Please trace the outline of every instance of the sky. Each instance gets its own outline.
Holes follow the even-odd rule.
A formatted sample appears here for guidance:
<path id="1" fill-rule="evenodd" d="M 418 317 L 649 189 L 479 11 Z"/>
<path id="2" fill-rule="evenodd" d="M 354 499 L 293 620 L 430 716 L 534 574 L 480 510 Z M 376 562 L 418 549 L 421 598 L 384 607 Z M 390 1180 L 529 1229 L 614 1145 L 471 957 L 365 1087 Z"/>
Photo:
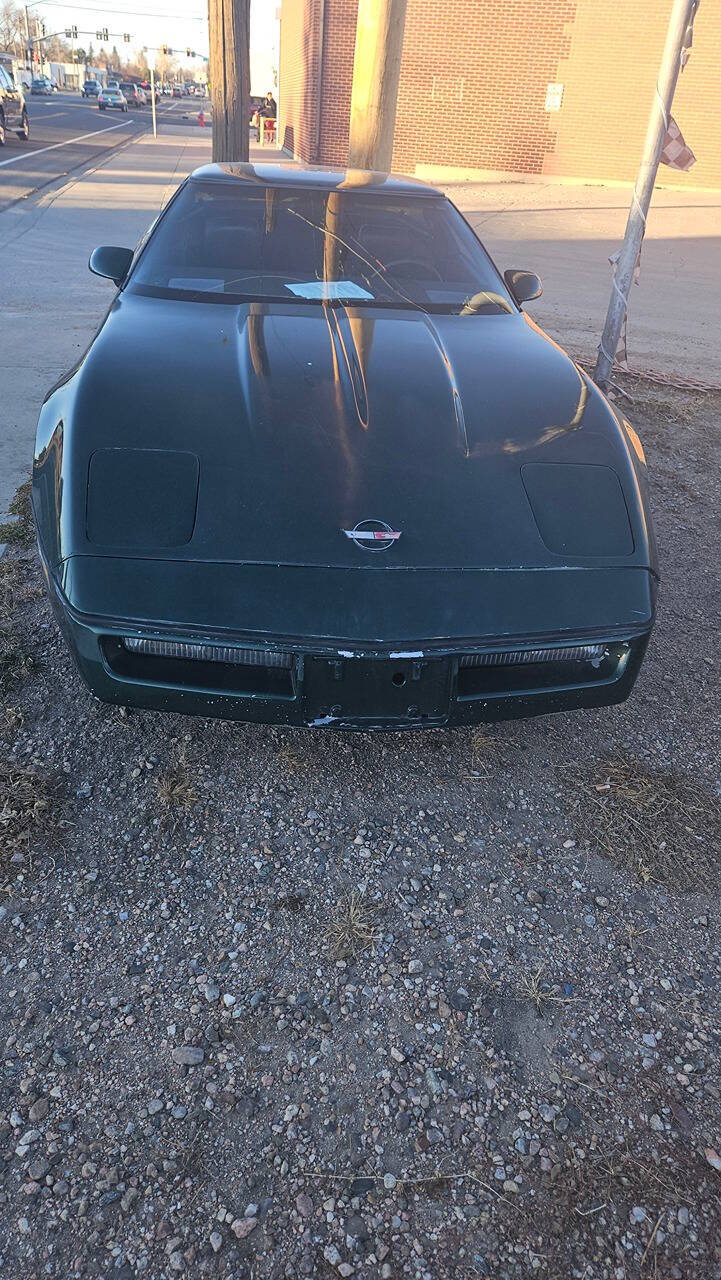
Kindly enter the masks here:
<path id="1" fill-rule="evenodd" d="M 85 47 L 91 42 L 98 48 L 95 32 L 107 26 L 110 36 L 108 47 L 116 45 L 121 55 L 130 49 L 159 48 L 164 44 L 181 51 L 180 62 L 184 66 L 186 47 L 208 56 L 207 4 L 200 0 L 109 0 L 106 6 L 102 0 L 78 0 L 77 4 L 62 0 L 40 0 L 29 6 L 30 16 L 36 15 L 45 22 L 48 34 L 76 25 L 78 29 L 78 45 Z M 278 29 L 277 13 L 281 0 L 251 0 L 251 36 L 250 41 L 251 93 L 263 94 L 273 87 L 273 68 L 278 66 Z M 130 44 L 124 44 L 123 35 L 127 31 L 131 36 Z"/>

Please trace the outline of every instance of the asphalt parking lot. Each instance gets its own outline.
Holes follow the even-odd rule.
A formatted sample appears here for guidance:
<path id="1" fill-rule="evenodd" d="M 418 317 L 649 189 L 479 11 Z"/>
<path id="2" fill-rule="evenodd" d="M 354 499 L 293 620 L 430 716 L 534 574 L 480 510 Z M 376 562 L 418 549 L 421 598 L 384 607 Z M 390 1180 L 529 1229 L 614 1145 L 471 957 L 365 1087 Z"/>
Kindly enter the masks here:
<path id="1" fill-rule="evenodd" d="M 721 797 L 716 639 L 721 619 L 718 555 L 719 399 L 632 381 L 626 407 L 648 450 L 663 579 L 659 622 L 637 689 L 626 706 L 465 731 L 376 736 L 277 729 L 120 711 L 94 703 L 76 677 L 45 599 L 23 519 L 0 566 L 0 1012 L 4 1075 L 0 1120 L 0 1269 L 19 1280 L 39 1276 L 368 1277 L 449 1280 L 582 1277 L 586 1280 L 710 1280 L 721 1268 L 720 916 Z"/>

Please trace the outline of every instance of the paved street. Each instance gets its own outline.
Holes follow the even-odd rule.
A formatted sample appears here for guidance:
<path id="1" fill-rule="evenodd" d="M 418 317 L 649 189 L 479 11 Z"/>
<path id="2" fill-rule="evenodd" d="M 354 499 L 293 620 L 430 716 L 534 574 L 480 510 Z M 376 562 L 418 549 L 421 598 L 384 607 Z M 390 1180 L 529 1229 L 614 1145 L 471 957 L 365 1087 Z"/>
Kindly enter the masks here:
<path id="1" fill-rule="evenodd" d="M 150 113 L 147 109 L 125 115 L 112 111 L 101 112 L 94 102 L 84 100 L 77 94 L 56 94 L 50 97 L 27 96 L 31 135 L 25 144 L 10 133 L 6 147 L 0 152 L 0 210 L 67 175 L 148 127 Z"/>
<path id="2" fill-rule="evenodd" d="M 9 133 L 7 145 L 0 153 L 0 212 L 19 200 L 26 200 L 34 194 L 93 162 L 101 159 L 109 152 L 151 127 L 151 106 L 123 113 L 110 110 L 101 112 L 95 101 L 82 99 L 79 94 L 59 93 L 49 97 L 27 96 L 31 133 L 29 141 L 24 143 Z M 187 117 L 198 112 L 200 101 L 188 100 L 161 101 L 158 105 L 158 118 L 187 127 Z"/>

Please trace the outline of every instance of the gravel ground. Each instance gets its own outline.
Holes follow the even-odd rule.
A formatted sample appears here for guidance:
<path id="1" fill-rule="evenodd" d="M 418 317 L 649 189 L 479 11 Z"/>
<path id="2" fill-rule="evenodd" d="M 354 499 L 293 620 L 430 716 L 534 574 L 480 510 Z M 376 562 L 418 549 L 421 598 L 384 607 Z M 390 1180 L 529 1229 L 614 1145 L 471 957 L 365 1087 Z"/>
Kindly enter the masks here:
<path id="1" fill-rule="evenodd" d="M 719 625 L 719 401 L 636 384 L 629 410 L 649 452 L 664 581 L 659 624 L 635 693 L 627 706 L 467 731 L 381 736 L 263 728 L 108 708 L 93 702 L 70 666 L 20 529 L 0 566 L 0 1009 L 4 1075 L 0 1105 L 0 1272 L 9 1277 L 260 1277 L 603 1278 L 721 1276 L 721 1127 L 718 868 L 721 829 L 716 642 Z"/>

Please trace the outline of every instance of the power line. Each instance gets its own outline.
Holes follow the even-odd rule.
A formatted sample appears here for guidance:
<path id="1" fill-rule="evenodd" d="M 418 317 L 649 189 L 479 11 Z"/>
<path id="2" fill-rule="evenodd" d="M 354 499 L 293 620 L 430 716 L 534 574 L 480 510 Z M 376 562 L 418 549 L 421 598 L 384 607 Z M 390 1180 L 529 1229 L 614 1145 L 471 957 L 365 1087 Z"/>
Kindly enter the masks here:
<path id="1" fill-rule="evenodd" d="M 148 17 L 158 19 L 165 19 L 180 22 L 190 21 L 201 22 L 208 21 L 205 17 L 166 12 L 139 11 L 124 9 L 111 8 L 107 6 L 80 5 L 72 3 L 64 3 L 60 0 L 39 0 L 39 7 L 58 7 L 68 10 L 78 10 L 99 13 L 109 13 L 128 16 Z"/>

